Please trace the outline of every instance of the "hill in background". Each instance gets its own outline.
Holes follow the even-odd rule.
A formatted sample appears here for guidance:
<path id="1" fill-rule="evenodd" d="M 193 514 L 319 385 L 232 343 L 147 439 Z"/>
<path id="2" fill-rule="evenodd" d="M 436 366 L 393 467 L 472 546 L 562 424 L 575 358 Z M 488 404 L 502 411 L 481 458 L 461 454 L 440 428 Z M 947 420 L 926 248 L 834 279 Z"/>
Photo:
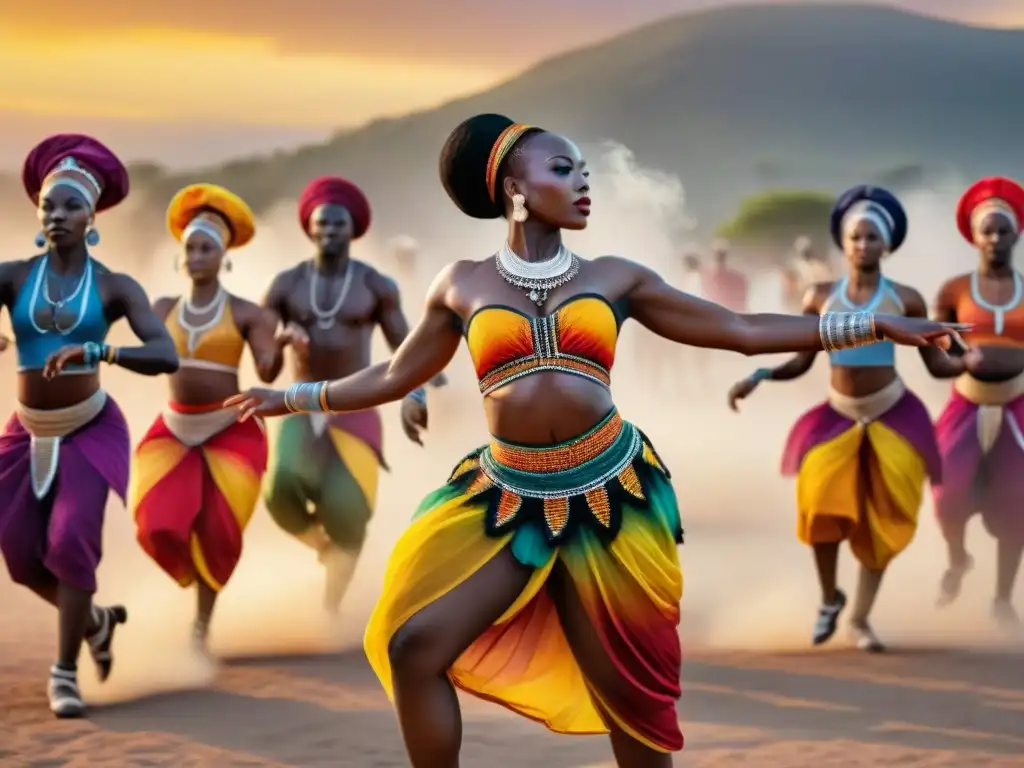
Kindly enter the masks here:
<path id="1" fill-rule="evenodd" d="M 809 187 L 828 191 L 913 168 L 918 182 L 932 174 L 974 177 L 995 172 L 1024 176 L 1024 154 L 1011 138 L 1024 121 L 1018 74 L 1024 70 L 1024 31 L 980 29 L 871 6 L 784 5 L 739 7 L 680 16 L 544 62 L 492 90 L 408 117 L 380 121 L 339 134 L 326 144 L 174 175 L 150 166 L 135 174 L 135 195 L 144 197 L 161 237 L 163 208 L 179 186 L 199 179 L 221 183 L 244 195 L 258 210 L 294 198 L 311 176 L 340 172 L 363 186 L 375 204 L 375 230 L 410 232 L 424 239 L 459 222 L 457 211 L 437 216 L 444 194 L 437 180 L 437 154 L 449 130 L 470 114 L 491 110 L 566 133 L 584 145 L 610 140 L 629 146 L 641 164 L 681 176 L 702 234 L 709 234 L 719 220 L 731 216 L 742 197 L 765 186 Z"/>

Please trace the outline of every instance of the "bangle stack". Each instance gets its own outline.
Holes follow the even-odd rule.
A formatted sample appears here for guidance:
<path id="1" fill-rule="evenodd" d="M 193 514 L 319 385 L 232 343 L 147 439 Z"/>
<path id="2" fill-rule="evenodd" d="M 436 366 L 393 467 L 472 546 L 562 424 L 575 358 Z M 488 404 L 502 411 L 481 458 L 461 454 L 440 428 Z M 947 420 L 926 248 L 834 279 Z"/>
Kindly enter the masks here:
<path id="1" fill-rule="evenodd" d="M 304 382 L 294 384 L 287 389 L 284 396 L 284 404 L 287 410 L 293 413 L 324 412 L 330 412 L 327 400 L 327 391 L 328 381 Z"/>
<path id="2" fill-rule="evenodd" d="M 426 391 L 424 387 L 419 387 L 406 395 L 406 397 L 413 400 L 426 408 L 427 402 L 426 395 Z"/>
<path id="3" fill-rule="evenodd" d="M 83 343 L 83 363 L 87 366 L 96 366 L 100 361 L 110 364 L 115 364 L 117 360 L 118 348 L 107 344 L 100 344 L 92 341 Z"/>
<path id="4" fill-rule="evenodd" d="M 821 315 L 819 322 L 819 333 L 823 350 L 830 352 L 850 348 L 873 344 L 879 341 L 875 321 L 874 313 L 868 312 L 845 313 L 837 312 L 827 312 Z"/>
<path id="5" fill-rule="evenodd" d="M 759 368 L 750 377 L 754 383 L 758 384 L 766 380 L 770 380 L 772 377 L 772 369 L 768 368 Z"/>

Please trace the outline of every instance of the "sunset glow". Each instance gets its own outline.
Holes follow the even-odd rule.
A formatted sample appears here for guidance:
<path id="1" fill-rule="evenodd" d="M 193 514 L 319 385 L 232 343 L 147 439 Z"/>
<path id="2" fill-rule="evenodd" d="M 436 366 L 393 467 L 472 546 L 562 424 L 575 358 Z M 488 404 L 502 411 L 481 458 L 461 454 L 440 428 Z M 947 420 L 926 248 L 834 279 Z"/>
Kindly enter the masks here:
<path id="1" fill-rule="evenodd" d="M 335 126 L 358 123 L 379 115 L 406 112 L 486 87 L 502 74 L 497 71 L 438 63 L 319 54 L 284 53 L 272 38 L 231 36 L 176 29 L 134 29 L 94 33 L 86 37 L 73 32 L 41 35 L 30 29 L 6 29 L 0 32 L 0 71 L 18 72 L 20 76 L 5 83 L 0 92 L 0 109 L 39 115 L 67 115 L 167 122 L 216 121 L 286 127 Z"/>

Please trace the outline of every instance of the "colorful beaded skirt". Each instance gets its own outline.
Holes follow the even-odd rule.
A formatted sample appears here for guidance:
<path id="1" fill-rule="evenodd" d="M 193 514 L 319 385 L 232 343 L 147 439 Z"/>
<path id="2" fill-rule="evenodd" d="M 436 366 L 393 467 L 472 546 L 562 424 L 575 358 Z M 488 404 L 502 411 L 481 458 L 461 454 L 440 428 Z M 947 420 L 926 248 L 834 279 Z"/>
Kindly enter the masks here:
<path id="1" fill-rule="evenodd" d="M 539 722 L 557 733 L 580 734 L 608 733 L 609 718 L 624 732 L 659 752 L 677 751 L 684 746 L 677 713 L 681 656 L 678 628 L 683 579 L 677 551 L 683 534 L 677 501 L 662 461 L 643 434 L 613 411 L 588 433 L 561 444 L 542 448 L 519 446 L 496 440 L 461 460 L 446 485 L 426 497 L 390 556 L 379 601 L 367 626 L 364 645 L 369 661 L 389 696 L 395 696 L 389 649 L 395 636 L 412 617 L 444 596 L 465 589 L 468 599 L 445 602 L 452 626 L 479 618 L 459 616 L 460 606 L 481 604 L 481 591 L 495 590 L 493 580 L 520 571 L 511 560 L 530 569 L 527 583 L 499 618 L 465 649 L 449 669 L 449 677 L 459 688 Z M 597 682 L 585 678 L 563 629 L 555 590 L 546 587 L 557 567 L 560 585 L 570 581 L 581 608 L 572 614 L 592 627 L 612 668 Z M 504 562 L 490 570 L 496 558 Z"/>
<path id="2" fill-rule="evenodd" d="M 466 497 L 487 500 L 486 531 L 490 536 L 503 536 L 525 525 L 534 525 L 543 531 L 549 545 L 557 545 L 569 540 L 579 526 L 588 525 L 606 541 L 613 540 L 621 527 L 623 503 L 639 508 L 648 508 L 649 500 L 646 490 L 654 473 L 670 479 L 670 475 L 645 435 L 613 410 L 596 426 L 585 434 L 564 443 L 545 447 L 521 446 L 492 438 L 490 444 L 471 453 L 458 464 L 449 478 L 449 484 L 463 485 Z M 675 532 L 677 544 L 683 542 L 682 526 Z"/>

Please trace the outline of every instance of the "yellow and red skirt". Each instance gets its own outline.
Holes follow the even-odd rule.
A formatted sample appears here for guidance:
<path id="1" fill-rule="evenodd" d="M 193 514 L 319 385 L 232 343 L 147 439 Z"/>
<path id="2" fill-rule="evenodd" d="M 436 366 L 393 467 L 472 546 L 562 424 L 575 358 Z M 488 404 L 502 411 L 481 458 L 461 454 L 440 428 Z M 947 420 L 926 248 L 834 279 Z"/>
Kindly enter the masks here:
<path id="1" fill-rule="evenodd" d="M 166 412 L 159 415 L 135 450 L 128 498 L 136 524 L 138 541 L 146 553 L 181 586 L 188 587 L 198 579 L 217 592 L 228 582 L 241 556 L 243 532 L 252 515 L 259 497 L 261 479 L 267 465 L 268 449 L 264 426 L 258 418 L 239 422 L 234 411 L 223 410 L 219 404 L 208 406 L 186 406 L 171 402 Z"/>

